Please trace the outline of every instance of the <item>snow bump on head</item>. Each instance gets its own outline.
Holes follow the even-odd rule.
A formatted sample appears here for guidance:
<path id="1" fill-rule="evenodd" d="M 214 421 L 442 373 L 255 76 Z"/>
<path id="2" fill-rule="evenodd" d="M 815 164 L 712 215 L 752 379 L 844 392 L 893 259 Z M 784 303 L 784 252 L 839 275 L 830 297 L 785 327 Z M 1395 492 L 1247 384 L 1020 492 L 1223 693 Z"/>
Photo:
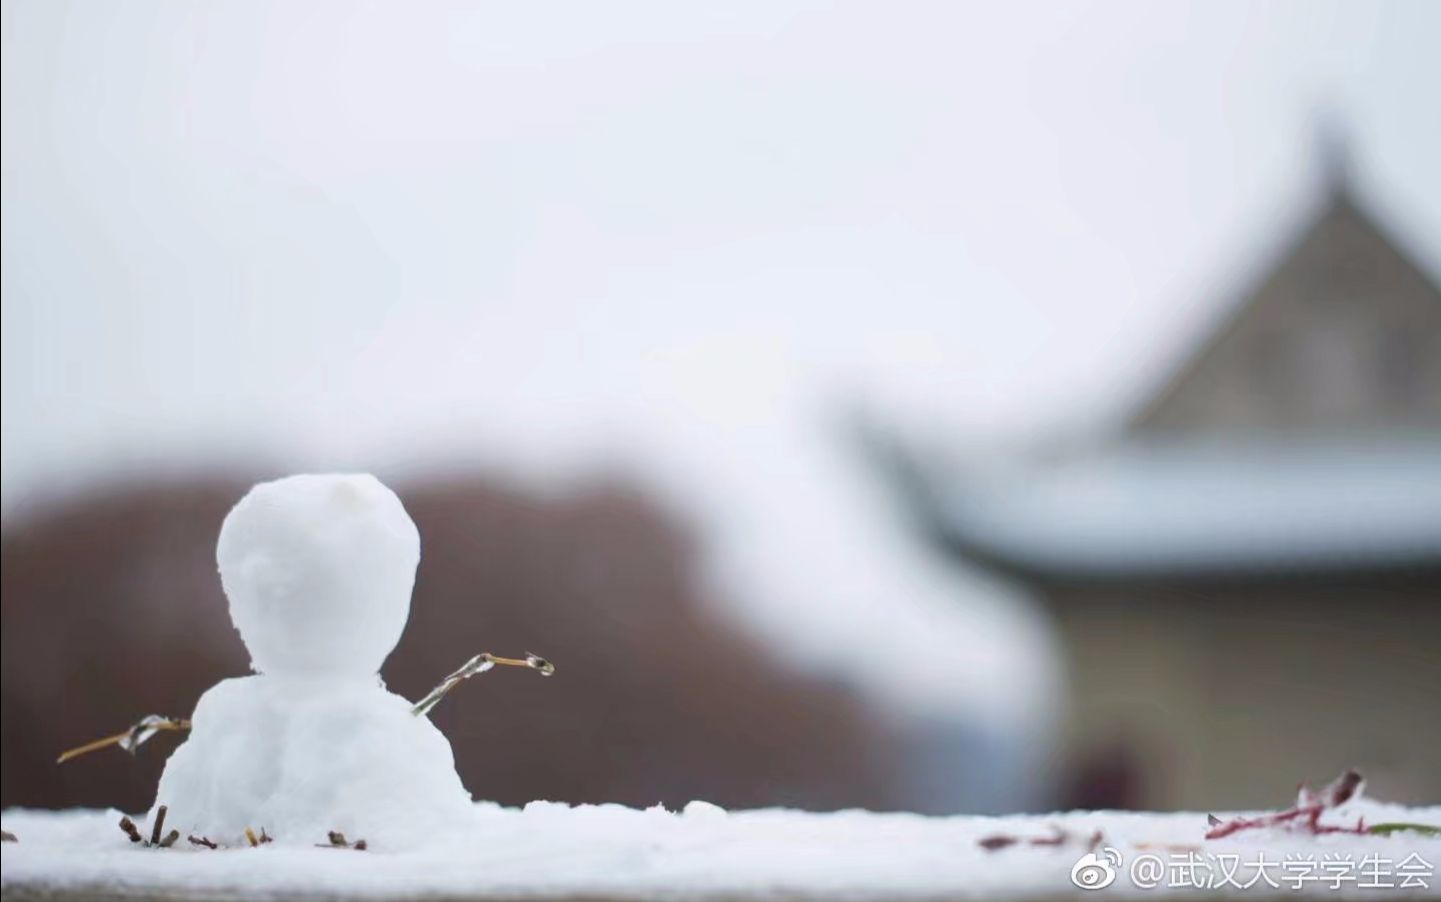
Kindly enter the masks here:
<path id="1" fill-rule="evenodd" d="M 419 554 L 419 533 L 396 495 L 370 474 L 293 476 L 257 485 L 227 514 L 218 541 L 217 560 L 232 619 L 249 651 L 255 671 L 275 675 L 368 675 L 376 673 L 400 637 L 406 622 Z"/>

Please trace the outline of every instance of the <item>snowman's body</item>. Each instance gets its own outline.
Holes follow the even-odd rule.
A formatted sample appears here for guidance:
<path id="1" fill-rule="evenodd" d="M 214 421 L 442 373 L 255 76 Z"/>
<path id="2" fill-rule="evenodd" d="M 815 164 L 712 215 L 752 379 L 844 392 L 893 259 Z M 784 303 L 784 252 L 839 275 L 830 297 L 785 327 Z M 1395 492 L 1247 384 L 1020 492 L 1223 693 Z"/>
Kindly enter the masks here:
<path id="1" fill-rule="evenodd" d="M 231 512 L 222 528 L 217 555 L 232 617 L 251 654 L 257 675 L 226 680 L 206 692 L 193 712 L 190 736 L 167 761 L 155 803 L 168 805 L 170 824 L 217 841 L 237 841 L 248 827 L 288 844 L 325 843 L 328 830 L 376 839 L 422 835 L 470 812 L 470 797 L 457 776 L 449 743 L 426 717 L 412 715 L 410 702 L 385 690 L 376 673 L 404 629 L 419 552 L 418 533 L 396 496 L 371 476 L 296 476 L 256 486 Z"/>

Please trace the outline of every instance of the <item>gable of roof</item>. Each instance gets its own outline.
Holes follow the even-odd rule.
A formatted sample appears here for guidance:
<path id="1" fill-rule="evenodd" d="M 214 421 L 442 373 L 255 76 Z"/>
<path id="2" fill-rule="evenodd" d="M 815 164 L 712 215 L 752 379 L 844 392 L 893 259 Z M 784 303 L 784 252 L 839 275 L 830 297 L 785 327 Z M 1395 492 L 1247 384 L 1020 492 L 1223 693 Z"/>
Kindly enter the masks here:
<path id="1" fill-rule="evenodd" d="M 1232 313 L 1200 343 L 1129 421 L 1128 431 L 1142 436 L 1199 434 L 1232 435 L 1441 430 L 1441 290 L 1387 235 L 1375 218 L 1358 203 L 1344 183 L 1339 181 L 1320 210 L 1274 264 L 1244 294 Z"/>

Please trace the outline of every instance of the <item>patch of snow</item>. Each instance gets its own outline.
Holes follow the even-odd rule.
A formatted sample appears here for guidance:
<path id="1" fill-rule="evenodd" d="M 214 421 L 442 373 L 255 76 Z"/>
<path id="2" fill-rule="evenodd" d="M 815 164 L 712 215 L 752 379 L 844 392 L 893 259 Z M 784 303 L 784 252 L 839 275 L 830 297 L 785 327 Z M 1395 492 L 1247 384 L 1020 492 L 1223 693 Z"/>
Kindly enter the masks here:
<path id="1" fill-rule="evenodd" d="M 62 891 L 140 892 L 213 898 L 339 895 L 367 898 L 549 898 L 582 896 L 623 900 L 753 898 L 931 899 L 1080 897 L 1070 877 L 1094 830 L 1122 857 L 1122 868 L 1104 896 L 1160 897 L 1161 891 L 1140 889 L 1131 882 L 1129 868 L 1139 856 L 1199 856 L 1236 855 L 1243 863 L 1262 853 L 1272 861 L 1381 858 L 1395 867 L 1414 852 L 1433 869 L 1441 859 L 1441 842 L 1414 834 L 1313 836 L 1268 830 L 1207 842 L 1205 813 L 1084 812 L 1004 817 L 941 817 L 849 811 L 821 814 L 776 809 L 730 812 L 696 801 L 681 812 L 535 802 L 519 810 L 478 803 L 462 825 L 419 827 L 414 842 L 398 847 L 368 837 L 368 851 L 312 847 L 327 842 L 325 836 L 278 836 L 275 844 L 209 851 L 184 842 L 169 851 L 132 845 L 117 827 L 118 811 L 4 811 L 3 826 L 20 840 L 3 846 L 3 889 L 7 898 Z M 1409 808 L 1360 799 L 1327 815 L 1336 822 L 1441 821 L 1441 807 Z M 987 852 L 978 840 L 998 833 L 1048 837 L 1058 826 L 1073 839 L 1059 846 L 1019 845 Z M 1297 896 L 1278 869 L 1279 889 L 1258 883 L 1245 896 Z M 1345 896 L 1313 879 L 1303 895 Z M 1388 890 L 1387 897 L 1405 897 L 1408 891 Z"/>

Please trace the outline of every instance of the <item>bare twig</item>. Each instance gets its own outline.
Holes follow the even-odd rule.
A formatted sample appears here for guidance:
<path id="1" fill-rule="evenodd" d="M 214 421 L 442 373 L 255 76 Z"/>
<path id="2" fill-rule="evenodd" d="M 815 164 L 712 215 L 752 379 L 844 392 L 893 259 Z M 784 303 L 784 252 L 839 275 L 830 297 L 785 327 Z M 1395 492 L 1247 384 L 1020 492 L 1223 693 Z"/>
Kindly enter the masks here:
<path id="1" fill-rule="evenodd" d="M 470 659 L 460 668 L 448 676 L 429 693 L 412 707 L 412 714 L 419 716 L 426 714 L 459 683 L 475 675 L 486 672 L 497 665 L 523 667 L 535 670 L 545 676 L 552 675 L 555 671 L 554 665 L 537 655 L 527 652 L 523 659 L 505 658 L 485 652 Z"/>
<path id="2" fill-rule="evenodd" d="M 1244 830 L 1271 827 L 1279 827 L 1314 834 L 1344 833 L 1363 834 L 1368 832 L 1363 818 L 1358 819 L 1354 827 L 1320 824 L 1320 818 L 1325 811 L 1339 807 L 1359 794 L 1364 782 L 1360 774 L 1354 770 L 1348 770 L 1317 793 L 1304 784 L 1299 789 L 1297 805 L 1289 809 L 1248 818 L 1240 817 L 1224 822 L 1212 815 L 1208 815 L 1209 830 L 1205 834 L 1206 839 L 1220 839 Z"/>
<path id="3" fill-rule="evenodd" d="M 342 832 L 338 831 L 329 831 L 327 834 L 328 843 L 324 844 L 315 844 L 320 848 L 344 848 L 365 851 L 368 847 L 365 839 L 356 840 L 354 843 L 350 843 Z"/>
<path id="4" fill-rule="evenodd" d="M 996 851 L 1021 842 L 1020 837 L 1009 834 L 994 834 L 983 837 L 977 841 L 980 846 L 988 851 Z"/>
<path id="5" fill-rule="evenodd" d="M 207 848 L 213 850 L 218 848 L 218 844 L 204 836 L 188 835 L 187 840 L 190 844 Z"/>
<path id="6" fill-rule="evenodd" d="M 140 844 L 148 848 L 171 848 L 181 835 L 178 830 L 173 829 L 162 836 L 163 827 L 167 810 L 165 805 L 158 806 L 155 822 L 152 828 L 151 837 L 148 841 L 143 838 L 137 825 L 127 816 L 122 816 L 119 825 L 133 843 Z M 195 843 L 195 838 L 191 836 L 191 841 Z"/>
<path id="7" fill-rule="evenodd" d="M 1058 825 L 1052 825 L 1050 835 L 1027 837 L 1012 834 L 994 834 L 983 837 L 976 842 L 987 851 L 995 851 L 1019 844 L 1025 844 L 1038 847 L 1057 847 L 1071 844 L 1074 841 L 1085 846 L 1090 851 L 1098 847 L 1104 838 L 1102 831 L 1098 829 L 1083 838 L 1081 835 L 1073 834 Z"/>
<path id="8" fill-rule="evenodd" d="M 134 822 L 127 816 L 122 816 L 119 822 L 119 826 L 122 831 L 126 833 L 132 843 L 139 843 L 143 842 L 143 838 Z"/>
<path id="9" fill-rule="evenodd" d="M 152 826 L 150 842 L 154 845 L 158 845 L 161 840 L 164 823 L 168 810 L 167 805 L 158 805 L 155 820 Z"/>
<path id="10" fill-rule="evenodd" d="M 63 752 L 57 759 L 57 763 L 63 763 L 74 758 L 114 745 L 119 747 L 133 754 L 139 746 L 161 731 L 182 731 L 190 729 L 191 724 L 188 719 L 173 718 L 156 715 L 149 715 L 122 732 L 105 737 Z"/>

